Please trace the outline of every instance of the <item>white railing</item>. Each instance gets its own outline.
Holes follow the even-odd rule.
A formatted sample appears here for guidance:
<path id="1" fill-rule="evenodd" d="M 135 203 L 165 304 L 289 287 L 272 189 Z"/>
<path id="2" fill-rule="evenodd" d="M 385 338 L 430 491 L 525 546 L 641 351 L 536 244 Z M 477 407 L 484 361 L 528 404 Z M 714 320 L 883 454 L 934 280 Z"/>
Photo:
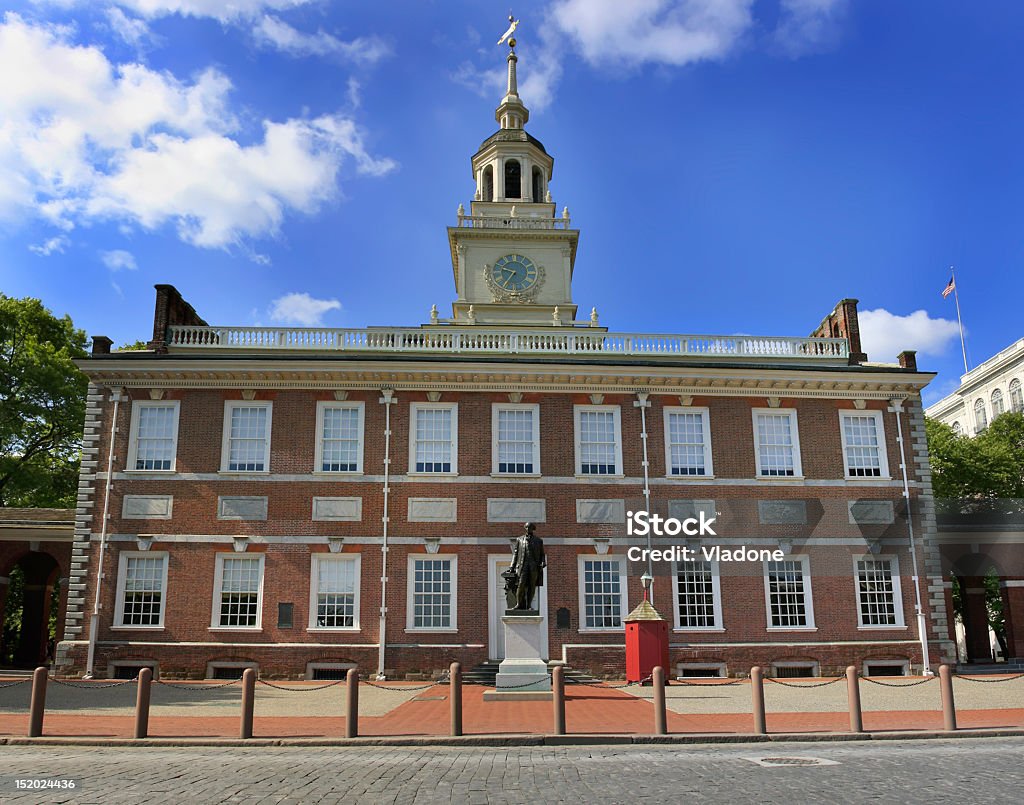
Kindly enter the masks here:
<path id="1" fill-rule="evenodd" d="M 585 355 L 655 357 L 789 358 L 840 361 L 848 358 L 848 342 L 840 338 L 818 338 L 642 334 L 532 329 L 512 331 L 473 326 L 445 326 L 434 328 L 377 328 L 369 329 L 170 326 L 167 331 L 168 346 L 174 349 L 309 351 L 313 350 L 370 353 L 518 354 L 523 355 Z"/>
<path id="2" fill-rule="evenodd" d="M 537 230 L 570 229 L 570 218 L 566 216 L 553 218 L 546 218 L 525 216 L 521 217 L 509 215 L 505 216 L 482 216 L 458 215 L 458 226 L 468 228 L 518 229 Z"/>

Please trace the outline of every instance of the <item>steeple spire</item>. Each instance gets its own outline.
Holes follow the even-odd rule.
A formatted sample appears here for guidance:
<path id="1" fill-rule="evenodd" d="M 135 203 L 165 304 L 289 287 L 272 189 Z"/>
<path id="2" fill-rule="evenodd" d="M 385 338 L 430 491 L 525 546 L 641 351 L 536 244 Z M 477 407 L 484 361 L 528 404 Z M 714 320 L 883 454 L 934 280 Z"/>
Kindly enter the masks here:
<path id="1" fill-rule="evenodd" d="M 506 94 L 497 108 L 495 117 L 502 129 L 522 129 L 529 118 L 529 112 L 519 97 L 517 82 L 517 64 L 518 58 L 515 50 L 516 40 L 511 34 L 518 25 L 518 21 L 509 16 L 510 28 L 498 43 L 500 44 L 508 37 L 507 41 L 510 49 L 507 58 L 508 73 Z"/>

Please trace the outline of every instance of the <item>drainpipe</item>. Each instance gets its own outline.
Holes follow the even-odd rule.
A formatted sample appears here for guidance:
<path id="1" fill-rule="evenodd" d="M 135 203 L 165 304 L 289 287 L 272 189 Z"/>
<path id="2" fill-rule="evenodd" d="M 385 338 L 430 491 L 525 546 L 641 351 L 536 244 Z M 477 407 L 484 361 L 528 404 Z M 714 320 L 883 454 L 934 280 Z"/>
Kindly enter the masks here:
<path id="1" fill-rule="evenodd" d="M 641 436 L 643 455 L 642 461 L 644 481 L 643 493 L 645 501 L 645 510 L 649 513 L 651 508 L 650 495 L 648 449 L 648 437 L 646 425 L 646 409 L 651 406 L 648 392 L 637 392 L 637 401 L 633 403 L 634 407 L 639 408 L 641 415 Z M 654 584 L 653 563 L 651 557 L 652 542 L 651 537 L 651 529 L 648 529 L 647 536 L 647 566 L 647 574 L 651 579 L 650 588 L 647 592 L 648 600 L 653 603 Z"/>
<path id="2" fill-rule="evenodd" d="M 90 679 L 94 676 L 94 663 L 99 621 L 101 590 L 104 577 L 104 563 L 110 495 L 113 469 L 115 438 L 117 431 L 117 419 L 121 394 L 121 388 L 114 388 L 111 394 L 113 405 L 109 443 L 100 536 L 93 609 L 91 614 L 86 669 L 84 677 Z"/>
<path id="3" fill-rule="evenodd" d="M 904 495 L 906 505 L 909 541 L 912 564 L 918 634 L 922 652 L 922 671 L 924 675 L 929 676 L 933 674 L 929 666 L 929 651 L 926 622 L 923 611 L 912 515 L 907 466 L 901 418 L 901 414 L 906 398 L 891 399 L 891 406 L 889 410 L 895 414 L 897 425 L 897 440 L 899 445 Z"/>
<path id="4" fill-rule="evenodd" d="M 383 541 L 382 546 L 381 597 L 379 628 L 379 638 L 377 680 L 385 680 L 386 617 L 387 611 L 386 602 L 388 555 L 389 548 L 388 543 L 389 520 L 390 442 L 391 438 L 390 415 L 390 408 L 396 402 L 393 390 L 384 388 L 379 402 L 385 406 L 385 430 L 383 503 L 382 526 Z"/>

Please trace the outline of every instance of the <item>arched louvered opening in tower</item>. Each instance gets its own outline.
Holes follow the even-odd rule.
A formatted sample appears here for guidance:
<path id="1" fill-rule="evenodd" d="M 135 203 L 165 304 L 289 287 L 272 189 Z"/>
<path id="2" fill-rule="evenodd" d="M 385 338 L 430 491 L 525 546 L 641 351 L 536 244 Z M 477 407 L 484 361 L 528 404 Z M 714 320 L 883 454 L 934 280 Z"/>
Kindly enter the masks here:
<path id="1" fill-rule="evenodd" d="M 532 200 L 536 203 L 541 203 L 544 199 L 543 175 L 540 168 L 535 166 L 532 170 Z"/>
<path id="2" fill-rule="evenodd" d="M 521 166 L 518 160 L 510 159 L 505 162 L 504 171 L 504 199 L 518 199 L 522 197 L 521 192 Z"/>
<path id="3" fill-rule="evenodd" d="M 483 169 L 482 184 L 482 200 L 490 202 L 494 200 L 494 174 L 493 167 L 489 165 Z"/>

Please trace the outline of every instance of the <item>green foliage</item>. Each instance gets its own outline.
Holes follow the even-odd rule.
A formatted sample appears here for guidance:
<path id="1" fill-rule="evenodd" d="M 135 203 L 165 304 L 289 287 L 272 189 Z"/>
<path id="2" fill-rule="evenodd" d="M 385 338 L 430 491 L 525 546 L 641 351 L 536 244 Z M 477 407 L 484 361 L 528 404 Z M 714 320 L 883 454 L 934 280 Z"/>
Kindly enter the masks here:
<path id="1" fill-rule="evenodd" d="M 117 348 L 117 351 L 134 351 L 147 350 L 148 348 L 147 342 L 140 340 L 133 342 L 124 344 Z"/>
<path id="2" fill-rule="evenodd" d="M 982 510 L 993 506 L 995 501 L 1024 498 L 1024 413 L 1004 413 L 994 419 L 990 427 L 974 438 L 956 434 L 950 427 L 931 419 L 925 420 L 932 471 L 932 485 L 936 498 L 960 499 L 968 509 Z"/>
<path id="3" fill-rule="evenodd" d="M 72 361 L 86 356 L 86 337 L 83 331 L 75 329 L 69 317 L 57 318 L 36 299 L 12 299 L 0 293 L 0 506 L 73 507 L 75 499 L 87 380 Z"/>

